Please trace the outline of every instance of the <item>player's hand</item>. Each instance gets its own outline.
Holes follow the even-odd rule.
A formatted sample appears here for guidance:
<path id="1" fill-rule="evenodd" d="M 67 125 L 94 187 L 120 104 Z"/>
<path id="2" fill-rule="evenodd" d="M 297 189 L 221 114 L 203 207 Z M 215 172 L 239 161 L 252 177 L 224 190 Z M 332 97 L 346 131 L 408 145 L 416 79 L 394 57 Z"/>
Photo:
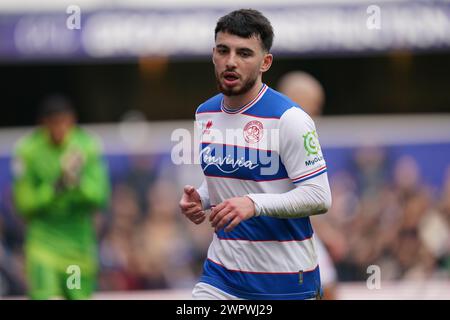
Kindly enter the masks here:
<path id="1" fill-rule="evenodd" d="M 225 232 L 229 232 L 233 230 L 239 223 L 245 220 L 252 218 L 255 214 L 255 206 L 252 200 L 248 197 L 244 196 L 245 197 L 237 197 L 228 199 L 214 207 L 211 212 L 210 217 L 211 226 L 217 231 L 223 228 L 228 224 L 224 230 Z"/>
<path id="2" fill-rule="evenodd" d="M 62 183 L 66 188 L 72 188 L 79 184 L 81 173 L 82 168 L 84 164 L 84 158 L 82 154 L 79 150 L 74 149 L 66 152 L 61 158 L 61 169 L 62 173 L 61 177 Z"/>
<path id="3" fill-rule="evenodd" d="M 184 187 L 184 191 L 181 199 L 179 205 L 183 214 L 190 220 L 196 224 L 200 224 L 205 220 L 206 216 L 205 212 L 203 210 L 200 196 L 197 191 L 193 186 L 188 185 Z"/>

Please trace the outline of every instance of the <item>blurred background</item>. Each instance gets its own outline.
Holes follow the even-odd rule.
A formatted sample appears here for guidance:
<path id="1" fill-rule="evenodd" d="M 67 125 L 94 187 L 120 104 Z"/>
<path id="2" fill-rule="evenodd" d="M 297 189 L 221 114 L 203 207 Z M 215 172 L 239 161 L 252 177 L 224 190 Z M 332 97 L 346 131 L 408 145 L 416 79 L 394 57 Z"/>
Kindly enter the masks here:
<path id="1" fill-rule="evenodd" d="M 35 126 L 39 102 L 53 92 L 65 94 L 73 101 L 81 125 L 101 139 L 112 188 L 112 197 L 107 209 L 95 216 L 98 239 L 100 271 L 96 298 L 146 298 L 153 299 L 190 298 L 190 292 L 200 274 L 213 231 L 207 223 L 197 227 L 182 217 L 177 205 L 184 184 L 199 185 L 202 179 L 201 169 L 195 164 L 174 164 L 170 155 L 176 142 L 170 140 L 174 130 L 182 128 L 192 132 L 195 109 L 216 91 L 211 54 L 214 43 L 214 27 L 219 17 L 234 9 L 249 7 L 261 10 L 271 21 L 275 30 L 274 63 L 262 80 L 275 89 L 282 77 L 290 71 L 301 70 L 313 75 L 324 88 L 323 114 L 315 119 L 328 169 L 334 204 L 325 216 L 311 218 L 321 225 L 318 231 L 330 256 L 336 299 L 403 299 L 450 298 L 450 1 L 278 0 L 250 0 L 208 4 L 195 0 L 114 0 L 42 1 L 2 0 L 0 8 L 0 297 L 24 297 L 27 286 L 24 271 L 24 222 L 15 211 L 11 196 L 11 156 L 16 141 Z M 381 288 L 371 290 L 366 283 L 369 265 L 380 266 Z"/>

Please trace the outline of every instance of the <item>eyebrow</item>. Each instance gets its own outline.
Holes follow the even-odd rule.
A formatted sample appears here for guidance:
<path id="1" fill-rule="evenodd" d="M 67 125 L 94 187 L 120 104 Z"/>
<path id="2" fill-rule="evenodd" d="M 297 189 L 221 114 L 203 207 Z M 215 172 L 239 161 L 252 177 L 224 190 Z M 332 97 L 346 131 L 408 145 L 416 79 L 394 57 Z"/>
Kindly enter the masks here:
<path id="1" fill-rule="evenodd" d="M 216 48 L 229 49 L 229 47 L 223 44 L 218 44 L 217 43 Z"/>
<path id="2" fill-rule="evenodd" d="M 236 51 L 240 52 L 244 52 L 253 54 L 255 52 L 252 49 L 244 47 L 240 48 L 237 48 Z M 217 43 L 216 48 L 226 49 L 230 49 L 227 45 L 223 44 L 218 44 Z"/>

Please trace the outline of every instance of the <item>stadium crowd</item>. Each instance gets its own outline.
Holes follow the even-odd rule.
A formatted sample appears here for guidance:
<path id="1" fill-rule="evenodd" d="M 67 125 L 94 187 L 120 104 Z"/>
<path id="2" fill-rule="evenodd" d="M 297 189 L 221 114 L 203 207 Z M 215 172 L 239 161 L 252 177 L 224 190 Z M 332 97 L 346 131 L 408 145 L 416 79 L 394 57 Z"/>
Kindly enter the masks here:
<path id="1" fill-rule="evenodd" d="M 382 148 L 367 147 L 355 150 L 353 165 L 348 171 L 329 172 L 334 204 L 326 215 L 315 217 L 311 219 L 327 219 L 332 229 L 321 237 L 328 236 L 332 245 L 327 248 L 336 267 L 339 281 L 363 281 L 367 279 L 367 267 L 372 264 L 381 267 L 381 280 L 432 279 L 450 279 L 450 166 L 446 173 L 442 191 L 423 184 L 422 174 L 414 158 L 407 156 L 398 159 L 393 168 L 388 168 L 385 152 Z M 178 204 L 180 186 L 177 179 L 177 167 L 154 156 L 130 156 L 131 169 L 119 172 L 110 171 L 113 188 L 111 201 L 107 211 L 95 216 L 98 233 L 100 268 L 98 291 L 116 291 L 176 288 L 192 288 L 200 272 L 213 232 L 208 223 L 197 226 L 191 223 L 180 214 Z M 14 211 L 10 190 L 6 189 L 1 191 L 0 208 L 0 296 L 13 295 L 24 295 L 26 286 L 23 251 L 24 223 Z"/>

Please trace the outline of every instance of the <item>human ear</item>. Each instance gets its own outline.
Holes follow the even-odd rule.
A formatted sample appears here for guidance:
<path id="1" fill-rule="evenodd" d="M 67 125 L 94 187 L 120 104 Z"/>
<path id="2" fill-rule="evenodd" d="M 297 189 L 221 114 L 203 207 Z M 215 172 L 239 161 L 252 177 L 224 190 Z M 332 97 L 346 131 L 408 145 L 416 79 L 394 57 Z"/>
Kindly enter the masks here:
<path id="1" fill-rule="evenodd" d="M 261 72 L 265 72 L 269 70 L 272 64 L 273 60 L 273 55 L 269 53 L 265 54 L 265 55 L 263 59 L 263 62 L 260 69 Z"/>

